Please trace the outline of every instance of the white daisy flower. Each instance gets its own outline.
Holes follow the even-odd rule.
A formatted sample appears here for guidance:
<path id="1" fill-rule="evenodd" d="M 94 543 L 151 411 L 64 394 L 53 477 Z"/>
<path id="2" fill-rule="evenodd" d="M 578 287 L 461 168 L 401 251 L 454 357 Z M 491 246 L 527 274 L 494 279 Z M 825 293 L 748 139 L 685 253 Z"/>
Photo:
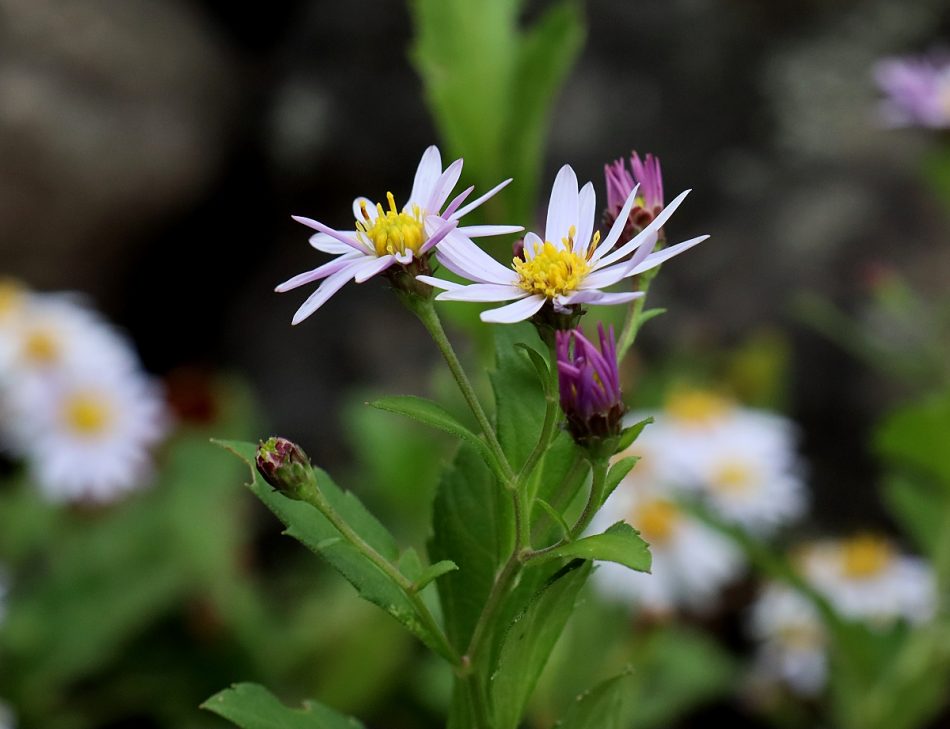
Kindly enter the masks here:
<path id="1" fill-rule="evenodd" d="M 430 251 L 448 236 L 453 234 L 455 240 L 470 243 L 470 238 L 520 232 L 521 226 L 484 225 L 459 227 L 459 219 L 478 207 L 512 181 L 506 180 L 472 202 L 462 205 L 474 188 L 469 188 L 445 205 L 461 174 L 463 161 L 459 158 L 443 171 L 440 152 L 436 146 L 430 146 L 423 155 L 417 169 L 411 193 L 405 206 L 398 208 L 392 193 L 387 193 L 387 206 L 359 197 L 353 201 L 354 230 L 336 230 L 318 221 L 298 216 L 293 219 L 317 231 L 310 239 L 310 244 L 319 251 L 335 255 L 334 259 L 316 269 L 300 274 L 277 286 L 275 291 L 284 292 L 315 281 L 324 281 L 296 312 L 292 322 L 294 326 L 311 315 L 345 284 L 352 280 L 361 283 L 396 266 L 417 265 L 409 271 L 414 275 L 428 270 L 425 262 Z"/>
<path id="2" fill-rule="evenodd" d="M 53 501 L 93 500 L 105 501 L 143 484 L 150 474 L 151 466 L 149 448 L 163 436 L 167 426 L 165 407 L 156 387 L 137 372 L 123 372 L 89 366 L 71 370 L 51 383 L 38 380 L 28 381 L 9 394 L 11 412 L 27 424 L 21 442 L 32 473 L 43 493 Z"/>
<path id="3" fill-rule="evenodd" d="M 913 623 L 925 622 L 933 616 L 936 608 L 936 588 L 933 572 L 929 564 L 921 558 L 901 554 L 891 542 L 879 536 L 865 534 L 839 541 L 821 541 L 803 550 L 801 557 L 801 567 L 804 575 L 831 603 L 844 616 L 877 624 L 903 619 Z"/>
<path id="4" fill-rule="evenodd" d="M 828 673 L 827 635 L 820 618 L 811 602 L 792 589 L 783 585 L 773 584 L 766 587 L 751 609 L 749 631 L 752 637 L 759 642 L 753 668 L 756 678 L 771 684 L 780 683 L 785 685 L 794 693 L 804 696 L 814 696 L 824 688 Z"/>
<path id="5" fill-rule="evenodd" d="M 616 248 L 637 194 L 637 187 L 632 190 L 605 239 L 601 242 L 599 232 L 594 232 L 596 203 L 593 185 L 589 182 L 578 192 L 577 176 L 568 164 L 559 171 L 554 183 L 549 204 L 544 238 L 529 232 L 524 239 L 524 259 L 514 258 L 512 269 L 503 266 L 463 236 L 449 234 L 437 249 L 437 258 L 447 269 L 475 283 L 462 285 L 429 276 L 419 277 L 426 283 L 445 290 L 437 299 L 479 302 L 516 301 L 481 313 L 484 322 L 511 323 L 528 319 L 549 302 L 556 313 L 566 313 L 574 304 L 609 305 L 623 303 L 644 295 L 640 292 L 606 293 L 604 289 L 657 266 L 707 238 L 701 236 L 653 253 L 658 232 L 690 191 L 683 192 L 664 209 L 635 237 Z"/>
<path id="6" fill-rule="evenodd" d="M 710 607 L 722 587 L 737 576 L 742 567 L 742 557 L 729 541 L 682 511 L 662 490 L 624 480 L 612 494 L 592 523 L 591 533 L 601 532 L 617 521 L 624 520 L 639 530 L 642 537 L 649 543 L 652 556 L 652 569 L 650 574 L 635 572 L 612 563 L 600 564 L 594 576 L 595 583 L 607 596 L 636 603 L 649 611 L 665 613 L 682 606 L 701 611 Z"/>

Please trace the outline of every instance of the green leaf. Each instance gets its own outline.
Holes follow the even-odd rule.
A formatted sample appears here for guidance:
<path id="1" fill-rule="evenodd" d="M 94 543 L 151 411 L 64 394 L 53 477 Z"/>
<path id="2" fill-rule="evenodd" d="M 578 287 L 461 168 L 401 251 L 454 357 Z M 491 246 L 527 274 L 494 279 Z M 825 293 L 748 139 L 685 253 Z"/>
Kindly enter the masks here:
<path id="1" fill-rule="evenodd" d="M 640 435 L 646 426 L 654 422 L 653 417 L 648 417 L 626 428 L 622 431 L 616 452 L 619 453 L 629 448 Z"/>
<path id="2" fill-rule="evenodd" d="M 543 389 L 546 393 L 549 384 L 551 371 L 546 358 L 536 349 L 524 342 L 519 342 L 515 344 L 516 348 L 525 353 L 531 362 L 536 372 Z"/>
<path id="3" fill-rule="evenodd" d="M 209 698 L 201 707 L 226 719 L 243 729 L 360 729 L 364 726 L 355 719 L 339 713 L 317 702 L 306 701 L 301 709 L 292 709 L 285 706 L 264 687 L 250 683 L 237 684 Z"/>
<path id="4" fill-rule="evenodd" d="M 577 698 L 560 721 L 555 725 L 555 729 L 622 729 L 626 726 L 625 717 L 626 711 L 625 706 L 629 702 L 631 679 L 629 671 L 600 683 Z"/>
<path id="5" fill-rule="evenodd" d="M 946 514 L 950 508 L 950 501 L 946 492 L 926 482 L 896 474 L 885 479 L 882 493 L 888 509 L 897 519 L 903 528 L 914 540 L 921 551 L 929 555 L 933 555 L 938 544 Z"/>
<path id="6" fill-rule="evenodd" d="M 483 440 L 461 423 L 437 403 L 415 396 L 391 396 L 378 399 L 368 404 L 375 408 L 406 416 L 448 433 L 468 442 L 480 450 L 486 458 L 492 458 L 491 454 Z"/>
<path id="7" fill-rule="evenodd" d="M 578 594 L 590 573 L 591 563 L 577 560 L 567 565 L 548 580 L 507 632 L 501 650 L 497 668 L 492 677 L 491 692 L 496 726 L 500 729 L 515 729 L 519 723 L 526 704 L 554 647 L 574 609 Z"/>
<path id="8" fill-rule="evenodd" d="M 627 523 L 622 521 L 614 524 L 602 534 L 586 537 L 562 546 L 545 554 L 545 559 L 570 557 L 591 560 L 600 560 L 618 563 L 636 571 L 649 572 L 651 567 L 651 555 L 647 543 L 639 536 L 639 532 Z"/>
<path id="9" fill-rule="evenodd" d="M 544 346 L 532 325 L 524 324 L 495 327 L 496 362 L 491 378 L 495 401 L 498 437 L 504 451 L 516 472 L 525 461 L 537 443 L 541 430 L 546 404 L 544 393 L 538 381 L 534 366 L 521 353 L 523 346 L 537 350 Z"/>
<path id="10" fill-rule="evenodd" d="M 414 579 L 413 586 L 414 591 L 420 591 L 431 582 L 448 573 L 458 570 L 458 566 L 450 560 L 443 560 L 425 568 L 419 576 Z"/>
<path id="11" fill-rule="evenodd" d="M 950 489 L 950 458 L 946 456 L 947 444 L 950 440 L 950 392 L 942 392 L 898 411 L 888 418 L 879 430 L 875 439 L 878 451 L 885 457 L 898 464 L 938 479 Z"/>
<path id="12" fill-rule="evenodd" d="M 317 509 L 307 503 L 286 498 L 261 479 L 254 465 L 256 450 L 255 444 L 220 441 L 221 445 L 246 461 L 254 478 L 248 487 L 286 526 L 285 534 L 295 538 L 315 553 L 323 557 L 355 587 L 361 597 L 379 606 L 400 622 L 432 649 L 448 658 L 435 638 L 422 624 L 410 599 L 398 584 L 344 537 Z M 353 494 L 339 489 L 324 471 L 314 468 L 318 487 L 333 508 L 354 531 L 385 559 L 394 564 L 399 562 L 399 550 L 390 533 L 363 506 Z"/>
<path id="13" fill-rule="evenodd" d="M 603 501 L 607 499 L 631 470 L 635 467 L 636 463 L 640 460 L 640 456 L 628 456 L 616 461 L 611 467 L 606 477 Z"/>
<path id="14" fill-rule="evenodd" d="M 645 323 L 658 316 L 666 313 L 667 309 L 663 308 L 652 308 L 641 312 L 638 321 L 638 326 L 642 327 Z"/>

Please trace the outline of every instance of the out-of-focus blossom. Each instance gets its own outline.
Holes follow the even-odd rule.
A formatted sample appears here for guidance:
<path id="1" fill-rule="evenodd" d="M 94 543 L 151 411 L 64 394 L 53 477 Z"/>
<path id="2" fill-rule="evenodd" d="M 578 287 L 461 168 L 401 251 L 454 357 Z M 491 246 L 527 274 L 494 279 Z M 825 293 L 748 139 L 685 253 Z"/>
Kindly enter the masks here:
<path id="1" fill-rule="evenodd" d="M 785 586 L 773 584 L 766 587 L 751 610 L 749 628 L 750 635 L 759 643 L 753 667 L 756 681 L 787 686 L 793 693 L 811 697 L 823 690 L 827 677 L 827 634 L 814 606 L 800 594 Z"/>
<path id="2" fill-rule="evenodd" d="M 16 729 L 16 723 L 13 711 L 6 703 L 0 700 L 0 729 Z"/>
<path id="3" fill-rule="evenodd" d="M 874 77 L 878 86 L 885 96 L 880 108 L 881 117 L 885 124 L 896 126 L 919 126 L 928 128 L 941 129 L 950 127 L 950 54 L 945 53 L 929 56 L 888 58 L 878 62 L 874 68 Z"/>
<path id="4" fill-rule="evenodd" d="M 924 622 L 933 616 L 936 606 L 936 589 L 933 572 L 929 564 L 921 558 L 901 554 L 893 544 L 885 538 L 868 534 L 863 534 L 844 540 L 827 540 L 818 542 L 803 549 L 800 556 L 800 564 L 803 574 L 832 604 L 842 614 L 850 618 L 864 620 L 874 624 L 885 624 L 900 619 L 915 623 Z"/>
<path id="5" fill-rule="evenodd" d="M 592 523 L 591 531 L 602 531 L 619 520 L 624 520 L 640 531 L 641 536 L 649 543 L 652 556 L 651 574 L 635 572 L 611 563 L 600 564 L 594 576 L 596 586 L 608 597 L 635 604 L 651 612 L 666 613 L 682 607 L 701 612 L 711 609 L 721 588 L 738 575 L 743 565 L 741 555 L 729 541 L 680 509 L 663 490 L 625 479 L 611 495 Z"/>
<path id="6" fill-rule="evenodd" d="M 449 236 L 438 247 L 436 256 L 445 267 L 474 283 L 462 285 L 429 276 L 419 277 L 426 283 L 445 290 L 437 299 L 477 302 L 515 302 L 482 312 L 481 319 L 486 322 L 513 323 L 531 318 L 547 304 L 558 314 L 569 313 L 583 305 L 610 305 L 623 303 L 644 295 L 640 292 L 607 293 L 604 289 L 657 266 L 707 238 L 701 236 L 655 252 L 657 232 L 684 200 L 689 191 L 683 192 L 658 214 L 654 220 L 636 236 L 618 246 L 626 218 L 635 203 L 637 189 L 630 192 L 616 221 L 602 242 L 594 228 L 596 201 L 592 183 L 587 183 L 579 192 L 576 175 L 570 165 L 564 165 L 556 177 L 549 202 L 544 238 L 529 232 L 524 239 L 523 257 L 514 258 L 511 268 L 503 266 L 467 239 Z"/>
<path id="7" fill-rule="evenodd" d="M 512 181 L 506 180 L 474 201 L 462 206 L 474 188 L 468 188 L 446 205 L 446 201 L 458 182 L 462 169 L 462 159 L 457 159 L 443 171 L 440 152 L 436 146 L 430 146 L 421 157 L 407 203 L 399 209 L 392 193 L 387 193 L 387 206 L 359 197 L 353 203 L 355 230 L 337 230 L 310 218 L 292 216 L 295 220 L 317 231 L 310 239 L 310 244 L 319 251 L 335 255 L 334 259 L 310 271 L 300 274 L 277 286 L 276 291 L 285 292 L 315 281 L 323 282 L 297 311 L 292 322 L 294 326 L 311 315 L 350 280 L 361 283 L 378 274 L 401 268 L 413 276 L 429 271 L 426 262 L 430 251 L 441 242 L 450 238 L 461 244 L 471 245 L 470 238 L 511 233 L 523 230 L 520 226 L 487 225 L 458 227 L 461 218 L 479 206 Z"/>
<path id="8" fill-rule="evenodd" d="M 603 218 L 609 227 L 617 220 L 630 193 L 637 189 L 634 205 L 628 213 L 625 223 L 624 233 L 627 238 L 635 235 L 645 228 L 662 210 L 664 202 L 662 175 L 659 159 L 648 153 L 643 160 L 635 150 L 629 159 L 629 170 L 626 161 L 622 158 L 604 167 L 607 192 L 607 207 Z"/>
<path id="9" fill-rule="evenodd" d="M 600 352 L 583 334 L 579 329 L 556 332 L 557 361 L 561 407 L 567 419 L 569 429 L 576 442 L 582 445 L 614 436 L 619 435 L 625 408 L 622 399 L 614 333 L 612 326 L 608 334 L 601 323 L 599 327 Z"/>

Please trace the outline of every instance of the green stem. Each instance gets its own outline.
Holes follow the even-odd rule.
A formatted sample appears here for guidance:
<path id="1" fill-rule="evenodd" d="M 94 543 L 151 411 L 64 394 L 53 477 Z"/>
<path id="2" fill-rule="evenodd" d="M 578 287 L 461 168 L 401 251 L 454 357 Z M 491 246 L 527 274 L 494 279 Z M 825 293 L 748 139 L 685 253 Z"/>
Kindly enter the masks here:
<path id="1" fill-rule="evenodd" d="M 632 301 L 628 307 L 624 323 L 618 343 L 618 361 L 622 361 L 627 352 L 633 344 L 640 329 L 643 310 L 651 282 L 660 268 L 654 268 L 640 275 L 639 289 L 644 295 Z"/>
<path id="2" fill-rule="evenodd" d="M 473 414 L 492 453 L 495 457 L 507 481 L 506 488 L 513 488 L 514 473 L 506 457 L 489 420 L 468 377 L 465 372 L 445 332 L 433 302 L 429 299 L 414 298 L 408 302 L 409 308 L 414 312 L 428 332 L 441 352 L 462 394 Z"/>
<path id="3" fill-rule="evenodd" d="M 469 700 L 473 711 L 475 722 L 475 729 L 491 729 L 492 723 L 488 710 L 487 703 L 480 683 L 479 676 L 475 671 L 467 675 L 464 680 L 469 696 Z"/>
<path id="4" fill-rule="evenodd" d="M 477 622 L 468 647 L 465 653 L 465 659 L 474 666 L 484 649 L 489 627 L 502 603 L 510 585 L 520 569 L 520 563 L 518 557 L 520 550 L 516 549 L 509 558 L 496 578 L 484 608 Z"/>
<path id="5" fill-rule="evenodd" d="M 549 379 L 544 385 L 545 400 L 546 405 L 544 418 L 538 441 L 521 468 L 516 479 L 516 488 L 521 490 L 532 474 L 538 463 L 549 447 L 554 434 L 558 419 L 559 404 L 558 397 L 558 376 L 556 352 L 552 341 L 550 345 L 549 368 Z"/>
<path id="6" fill-rule="evenodd" d="M 458 667 L 462 665 L 462 658 L 451 644 L 414 587 L 413 582 L 350 527 L 325 498 L 315 483 L 309 483 L 298 492 L 300 498 L 314 507 L 339 531 L 343 538 L 367 558 L 400 587 L 414 607 L 424 627 L 433 635 L 440 647 L 440 652 L 449 659 L 452 664 Z"/>
<path id="7" fill-rule="evenodd" d="M 571 531 L 571 540 L 576 539 L 586 530 L 601 504 L 609 465 L 609 461 L 603 458 L 591 461 L 592 475 L 591 487 L 588 500 L 583 511 Z"/>

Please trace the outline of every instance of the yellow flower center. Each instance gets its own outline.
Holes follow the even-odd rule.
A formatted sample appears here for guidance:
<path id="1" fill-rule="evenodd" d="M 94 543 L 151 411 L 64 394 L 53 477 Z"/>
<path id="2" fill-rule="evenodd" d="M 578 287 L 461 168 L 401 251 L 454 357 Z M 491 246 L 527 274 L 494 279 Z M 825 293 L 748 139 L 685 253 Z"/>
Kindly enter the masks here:
<path id="1" fill-rule="evenodd" d="M 680 517 L 679 511 L 673 503 L 661 499 L 657 499 L 639 504 L 634 510 L 632 517 L 632 523 L 639 530 L 646 541 L 652 544 L 665 542 L 671 537 Z"/>
<path id="2" fill-rule="evenodd" d="M 372 244 L 377 256 L 405 253 L 408 249 L 417 255 L 426 238 L 423 220 L 423 212 L 418 205 L 413 205 L 410 212 L 400 211 L 396 206 L 393 194 L 390 191 L 387 195 L 389 210 L 384 210 L 380 203 L 376 204 L 377 216 L 374 221 L 370 218 L 365 203 L 361 203 L 363 220 L 356 220 L 356 235 L 362 242 Z"/>
<path id="3" fill-rule="evenodd" d="M 675 392 L 668 398 L 665 409 L 668 414 L 675 419 L 685 424 L 702 426 L 707 425 L 726 414 L 730 409 L 731 405 L 729 401 L 718 394 L 709 391 L 688 389 Z"/>
<path id="4" fill-rule="evenodd" d="M 24 359 L 31 364 L 40 366 L 54 364 L 60 356 L 60 343 L 54 333 L 47 329 L 37 328 L 27 332 L 24 338 L 22 351 Z"/>
<path id="5" fill-rule="evenodd" d="M 63 418 L 67 426 L 76 434 L 82 436 L 94 436 L 99 435 L 106 431 L 113 418 L 113 414 L 110 407 L 102 398 L 90 393 L 79 393 L 68 398 L 63 407 Z"/>
<path id="6" fill-rule="evenodd" d="M 842 548 L 842 568 L 845 576 L 852 579 L 867 579 L 877 576 L 887 568 L 893 560 L 894 554 L 893 548 L 886 540 L 870 535 L 861 535 L 846 541 Z"/>
<path id="7" fill-rule="evenodd" d="M 737 460 L 724 460 L 714 468 L 711 478 L 711 486 L 722 493 L 733 494 L 744 492 L 750 489 L 754 482 L 755 473 L 747 464 Z"/>
<path id="8" fill-rule="evenodd" d="M 590 269 L 586 258 L 577 254 L 573 251 L 576 229 L 572 226 L 567 237 L 562 240 L 560 246 L 547 241 L 542 244 L 535 243 L 531 260 L 513 259 L 513 265 L 520 278 L 518 286 L 532 294 L 538 294 L 550 298 L 577 290 Z M 592 253 L 599 240 L 599 234 L 595 234 L 589 253 Z"/>
<path id="9" fill-rule="evenodd" d="M 0 280 L 0 320 L 16 312 L 22 303 L 24 296 L 24 290 L 22 286 L 14 281 L 10 280 Z"/>

